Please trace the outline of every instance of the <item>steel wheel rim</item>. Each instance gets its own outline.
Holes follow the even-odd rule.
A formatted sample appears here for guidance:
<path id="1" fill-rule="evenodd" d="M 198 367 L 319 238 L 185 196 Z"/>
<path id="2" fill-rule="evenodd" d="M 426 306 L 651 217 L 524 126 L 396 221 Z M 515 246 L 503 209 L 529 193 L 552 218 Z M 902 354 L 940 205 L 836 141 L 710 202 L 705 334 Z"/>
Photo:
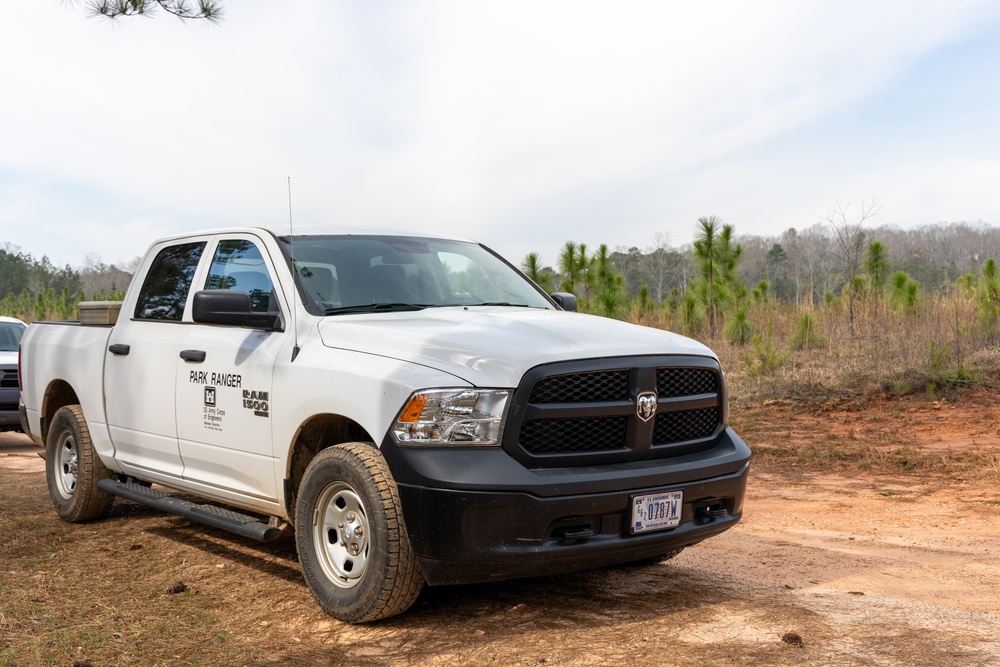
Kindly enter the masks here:
<path id="1" fill-rule="evenodd" d="M 370 531 L 366 509 L 359 495 L 346 483 L 336 482 L 328 485 L 320 495 L 315 509 L 312 531 L 313 542 L 316 547 L 319 563 L 326 577 L 339 588 L 351 588 L 359 583 L 367 568 L 371 544 L 369 539 Z"/>
<path id="2" fill-rule="evenodd" d="M 71 498 L 76 488 L 79 469 L 79 455 L 76 440 L 72 433 L 67 432 L 60 436 L 57 447 L 57 461 L 58 467 L 55 478 L 57 488 L 61 496 L 67 499 Z"/>

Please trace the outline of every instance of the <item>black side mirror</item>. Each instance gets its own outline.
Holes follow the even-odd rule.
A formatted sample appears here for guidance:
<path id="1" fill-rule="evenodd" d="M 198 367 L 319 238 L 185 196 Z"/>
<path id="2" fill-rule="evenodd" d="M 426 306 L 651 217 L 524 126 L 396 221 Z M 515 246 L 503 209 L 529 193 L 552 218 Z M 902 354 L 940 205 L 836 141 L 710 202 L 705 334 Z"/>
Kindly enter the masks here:
<path id="1" fill-rule="evenodd" d="M 576 312 L 578 310 L 577 299 L 574 294 L 562 292 L 555 292 L 550 295 L 553 300 L 564 311 Z"/>
<path id="2" fill-rule="evenodd" d="M 202 290 L 195 293 L 192 305 L 192 315 L 195 323 L 245 327 L 277 331 L 283 330 L 278 312 L 258 313 L 252 312 L 249 293 L 238 290 Z"/>

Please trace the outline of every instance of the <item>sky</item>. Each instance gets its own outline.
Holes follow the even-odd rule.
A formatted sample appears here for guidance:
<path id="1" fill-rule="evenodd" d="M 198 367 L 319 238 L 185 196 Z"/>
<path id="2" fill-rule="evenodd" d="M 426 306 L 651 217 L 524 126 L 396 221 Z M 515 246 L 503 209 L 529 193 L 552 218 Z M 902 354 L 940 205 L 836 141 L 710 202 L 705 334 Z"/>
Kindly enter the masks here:
<path id="1" fill-rule="evenodd" d="M 859 215 L 863 204 L 878 203 L 876 223 L 912 227 L 941 222 L 978 221 L 1000 226 L 1000 3 L 989 1 L 725 1 L 708 2 L 468 1 L 225 0 L 222 24 L 179 20 L 167 14 L 109 22 L 66 0 L 36 0 L 5 5 L 0 23 L 0 245 L 77 267 L 95 259 L 120 264 L 140 255 L 158 237 L 211 228 L 251 225 L 293 225 L 357 225 L 451 234 L 480 240 L 517 264 L 532 250 L 553 266 L 565 241 L 649 250 L 658 238 L 677 248 L 693 241 L 699 216 L 714 215 L 735 226 L 737 234 L 771 235 L 820 223 L 839 205 Z"/>

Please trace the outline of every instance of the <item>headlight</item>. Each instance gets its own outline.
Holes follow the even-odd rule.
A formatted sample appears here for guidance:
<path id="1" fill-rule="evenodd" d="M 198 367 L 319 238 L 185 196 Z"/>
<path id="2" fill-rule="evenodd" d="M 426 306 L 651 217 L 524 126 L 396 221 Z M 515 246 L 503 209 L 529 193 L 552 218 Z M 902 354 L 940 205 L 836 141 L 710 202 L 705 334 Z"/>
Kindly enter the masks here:
<path id="1" fill-rule="evenodd" d="M 505 390 L 443 389 L 419 391 L 412 395 L 397 417 L 392 429 L 394 437 L 401 445 L 497 445 L 501 437 L 503 412 L 510 392 Z"/>

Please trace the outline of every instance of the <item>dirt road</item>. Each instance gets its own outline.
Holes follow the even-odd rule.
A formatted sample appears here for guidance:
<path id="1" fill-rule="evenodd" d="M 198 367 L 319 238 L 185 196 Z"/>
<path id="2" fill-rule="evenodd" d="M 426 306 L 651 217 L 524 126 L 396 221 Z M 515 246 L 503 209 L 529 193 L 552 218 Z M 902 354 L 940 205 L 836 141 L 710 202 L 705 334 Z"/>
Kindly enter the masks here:
<path id="1" fill-rule="evenodd" d="M 956 453 L 1000 444 L 997 410 L 984 396 L 978 407 L 891 405 L 911 416 L 895 423 L 872 412 L 826 408 L 796 416 L 780 406 L 746 426 L 765 453 L 754 466 L 744 522 L 732 531 L 690 549 L 668 563 L 490 585 L 428 589 L 406 616 L 356 628 L 331 621 L 314 605 L 300 577 L 291 540 L 262 546 L 119 500 L 113 517 L 89 524 L 65 525 L 51 512 L 38 451 L 23 435 L 0 435 L 0 665 L 310 664 L 314 665 L 1000 665 L 1000 458 L 979 457 L 999 464 L 997 471 L 963 477 L 960 467 L 939 465 L 896 473 L 849 462 L 832 471 L 769 451 L 800 439 L 842 444 L 843 429 L 893 432 L 913 428 L 911 457 L 923 450 Z M 823 424 L 810 439 L 809 425 Z"/>

